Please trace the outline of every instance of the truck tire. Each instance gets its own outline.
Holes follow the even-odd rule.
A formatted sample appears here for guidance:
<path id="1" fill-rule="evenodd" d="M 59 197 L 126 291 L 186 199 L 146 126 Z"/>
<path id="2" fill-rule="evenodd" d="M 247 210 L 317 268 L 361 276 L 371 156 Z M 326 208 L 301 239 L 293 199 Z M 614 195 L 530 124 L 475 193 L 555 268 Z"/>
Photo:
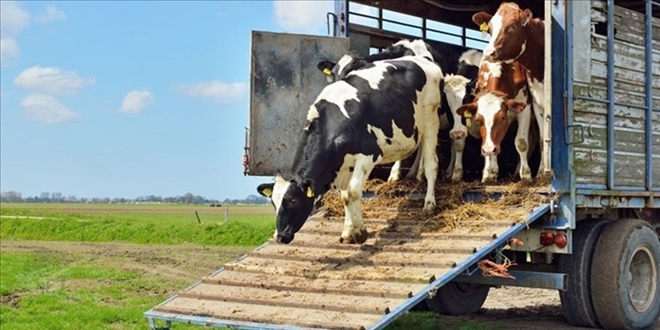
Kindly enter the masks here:
<path id="1" fill-rule="evenodd" d="M 651 329 L 660 317 L 660 249 L 660 241 L 657 234 L 646 221 L 634 219 L 623 219 L 611 223 L 605 227 L 596 245 L 592 263 L 591 280 L 591 286 L 594 309 L 600 324 L 604 329 L 621 329 L 642 330 Z"/>
<path id="2" fill-rule="evenodd" d="M 432 310 L 440 314 L 447 315 L 458 315 L 471 314 L 476 312 L 481 308 L 487 297 L 490 287 L 485 285 L 451 282 L 438 289 L 434 297 L 426 300 L 428 307 Z"/>
<path id="3" fill-rule="evenodd" d="M 591 267 L 594 248 L 603 229 L 610 221 L 602 219 L 591 219 L 577 222 L 577 227 L 573 232 L 573 250 L 572 254 L 568 254 L 560 255 L 558 262 L 559 272 L 564 273 L 568 275 L 568 283 L 566 291 L 559 291 L 559 294 L 564 316 L 571 325 L 584 327 L 599 328 L 600 326 L 592 304 L 591 291 Z"/>

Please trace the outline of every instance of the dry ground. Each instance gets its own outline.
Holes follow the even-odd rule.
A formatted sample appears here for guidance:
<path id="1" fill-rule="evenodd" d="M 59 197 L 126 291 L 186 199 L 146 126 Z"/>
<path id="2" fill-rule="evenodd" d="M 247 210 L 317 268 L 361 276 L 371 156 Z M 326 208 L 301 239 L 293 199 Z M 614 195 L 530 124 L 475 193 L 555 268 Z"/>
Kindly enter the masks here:
<path id="1" fill-rule="evenodd" d="M 207 275 L 217 269 L 224 263 L 239 256 L 248 250 L 239 248 L 212 248 L 189 245 L 164 246 L 111 243 L 93 243 L 2 240 L 0 244 L 2 251 L 13 251 L 51 253 L 65 256 L 80 255 L 98 260 L 103 260 L 118 269 L 157 274 L 171 279 L 187 281 L 192 284 L 203 276 Z M 503 288 L 492 290 L 482 310 L 466 319 L 476 321 L 495 322 L 509 329 L 528 329 L 532 330 L 559 329 L 584 329 L 567 325 L 561 315 L 558 293 L 552 290 L 546 290 L 519 288 Z M 184 288 L 172 288 L 166 292 L 160 293 L 169 296 Z"/>

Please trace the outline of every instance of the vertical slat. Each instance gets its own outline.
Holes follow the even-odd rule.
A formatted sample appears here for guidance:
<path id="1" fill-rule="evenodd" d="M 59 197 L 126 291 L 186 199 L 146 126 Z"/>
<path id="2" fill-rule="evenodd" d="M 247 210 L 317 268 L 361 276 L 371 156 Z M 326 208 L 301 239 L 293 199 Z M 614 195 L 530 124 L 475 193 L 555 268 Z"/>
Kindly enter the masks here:
<path id="1" fill-rule="evenodd" d="M 565 85 L 567 116 L 567 128 L 572 129 L 574 121 L 573 115 L 574 109 L 574 65 L 574 24 L 575 20 L 573 8 L 573 1 L 568 0 L 566 3 L 566 39 L 565 62 L 566 60 L 565 73 L 566 81 Z M 569 190 L 570 200 L 574 201 L 576 197 L 576 189 L 575 191 L 576 180 L 575 171 L 570 171 L 568 178 L 571 189 Z M 568 162 L 570 167 L 573 168 L 574 162 L 573 143 L 568 143 L 565 147 L 568 148 Z M 575 228 L 576 225 L 574 217 L 569 217 L 571 228 Z M 573 139 L 573 131 L 566 131 L 567 143 L 568 139 Z"/>
<path id="2" fill-rule="evenodd" d="M 608 44 L 607 51 L 607 74 L 608 88 L 607 93 L 608 97 L 607 124 L 607 155 L 608 163 L 607 184 L 609 189 L 615 189 L 614 171 L 615 173 L 614 154 L 615 133 L 614 126 L 615 117 L 614 114 L 615 106 L 614 83 L 614 26 L 615 22 L 614 15 L 614 0 L 607 0 L 607 40 Z"/>
<path id="3" fill-rule="evenodd" d="M 545 38 L 546 42 L 544 59 L 545 66 L 544 92 L 547 96 L 545 109 L 550 115 L 550 121 L 546 121 L 546 131 L 552 132 L 550 145 L 554 146 L 549 152 L 549 158 L 554 175 L 552 179 L 552 188 L 558 191 L 564 191 L 571 189 L 569 177 L 573 171 L 569 162 L 569 147 L 567 143 L 568 139 L 565 128 L 568 124 L 564 105 L 566 101 L 565 67 L 566 61 L 565 17 L 564 12 L 566 0 L 556 2 L 552 1 L 545 1 Z"/>
<path id="4" fill-rule="evenodd" d="M 652 4 L 651 0 L 647 0 L 646 3 L 645 22 L 646 26 L 645 35 L 646 86 L 646 127 L 645 132 L 646 154 L 646 187 L 650 192 L 653 188 L 653 175 L 653 156 L 652 150 L 653 145 L 652 132 L 652 117 L 653 103 L 652 94 L 653 90 L 652 71 Z"/>
<path id="5" fill-rule="evenodd" d="M 349 17 L 348 19 L 349 11 L 349 0 L 335 0 L 335 14 L 337 15 L 336 32 L 337 30 L 336 37 L 349 37 L 348 25 Z"/>

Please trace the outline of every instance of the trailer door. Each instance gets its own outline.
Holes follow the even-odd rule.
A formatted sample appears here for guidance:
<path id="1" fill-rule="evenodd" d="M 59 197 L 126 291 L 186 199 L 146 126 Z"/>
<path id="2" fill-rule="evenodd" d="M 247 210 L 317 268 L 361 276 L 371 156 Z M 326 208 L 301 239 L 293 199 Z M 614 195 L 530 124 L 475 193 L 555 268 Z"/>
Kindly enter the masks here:
<path id="1" fill-rule="evenodd" d="M 253 31 L 251 39 L 251 73 L 249 149 L 250 162 L 249 175 L 266 176 L 274 175 L 279 171 L 289 169 L 298 146 L 299 137 L 305 123 L 308 109 L 324 86 L 328 84 L 325 75 L 315 67 L 319 61 L 326 60 L 337 61 L 342 54 L 349 50 L 349 38 L 274 33 L 270 32 Z"/>

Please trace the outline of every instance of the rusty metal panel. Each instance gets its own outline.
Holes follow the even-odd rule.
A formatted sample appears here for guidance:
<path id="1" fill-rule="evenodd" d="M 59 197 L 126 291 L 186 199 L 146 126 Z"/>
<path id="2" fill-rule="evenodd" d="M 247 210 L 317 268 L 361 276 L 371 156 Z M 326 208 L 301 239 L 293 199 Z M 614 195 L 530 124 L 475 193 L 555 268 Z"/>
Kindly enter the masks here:
<path id="1" fill-rule="evenodd" d="M 320 60 L 336 60 L 349 49 L 350 39 L 333 37 L 274 33 L 270 32 L 253 31 L 251 41 L 251 78 L 249 152 L 250 160 L 249 174 L 260 176 L 275 175 L 278 171 L 289 170 L 298 145 L 300 133 L 304 126 L 308 109 L 327 82 L 326 77 L 315 67 Z"/>

